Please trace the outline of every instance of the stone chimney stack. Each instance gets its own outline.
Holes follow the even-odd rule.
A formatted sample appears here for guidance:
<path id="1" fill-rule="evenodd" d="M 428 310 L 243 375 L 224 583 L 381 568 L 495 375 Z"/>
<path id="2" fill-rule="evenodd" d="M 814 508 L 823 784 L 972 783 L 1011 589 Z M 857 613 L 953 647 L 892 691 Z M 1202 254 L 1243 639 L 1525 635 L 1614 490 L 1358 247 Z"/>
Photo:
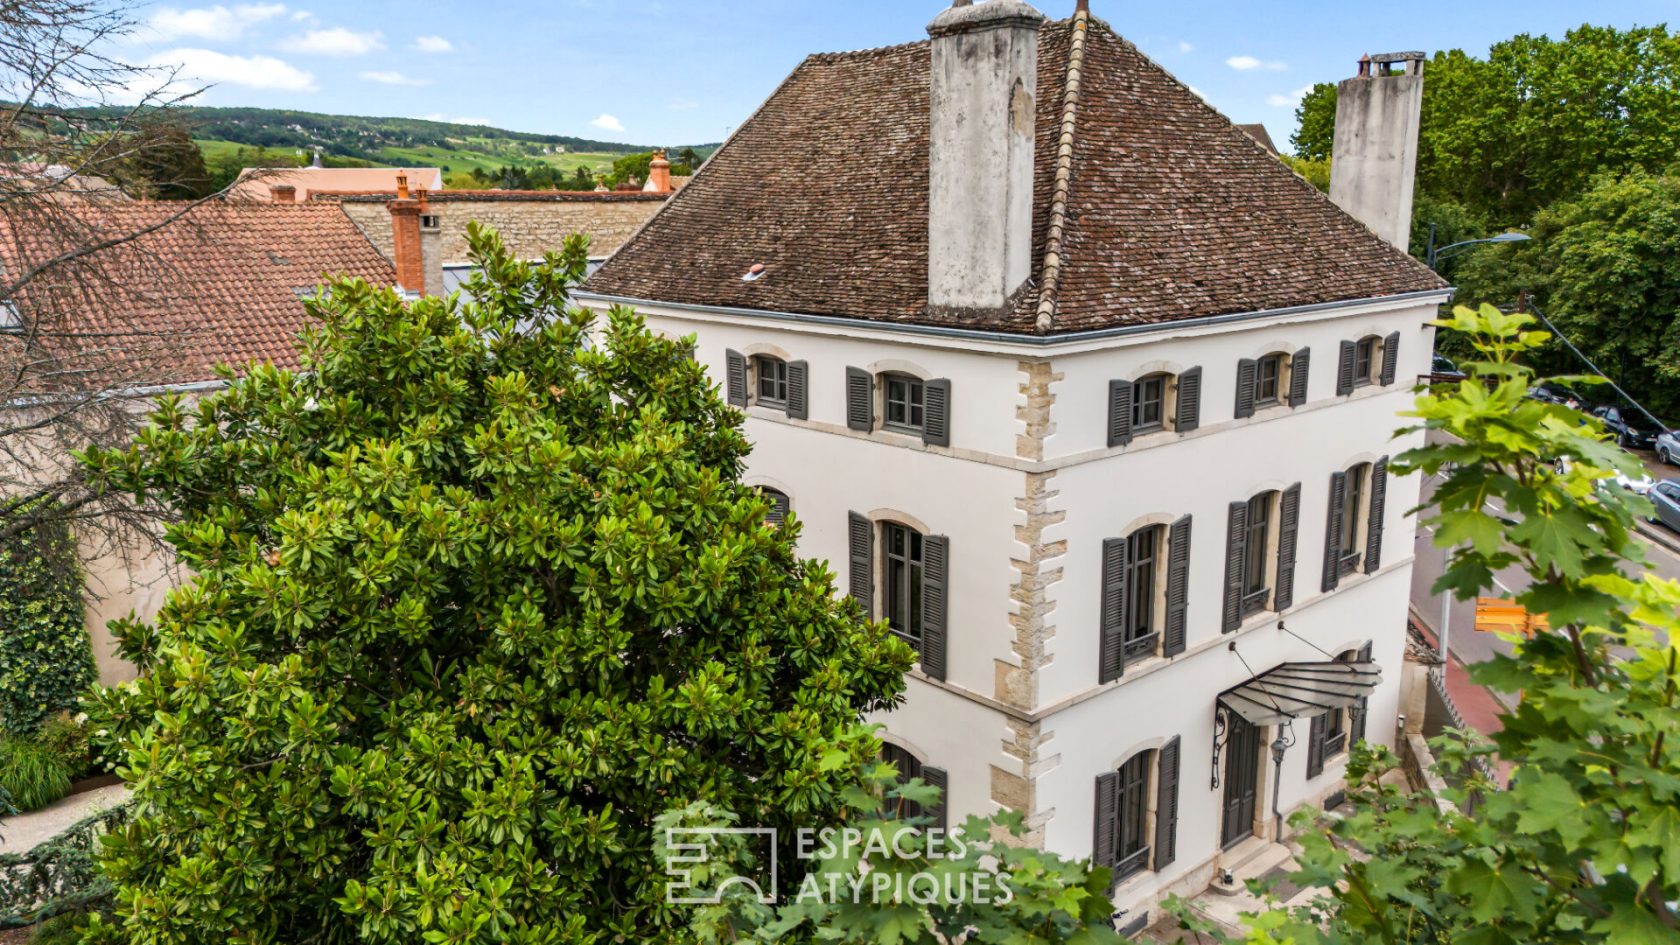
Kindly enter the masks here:
<path id="1" fill-rule="evenodd" d="M 279 204 L 296 203 L 297 188 L 290 184 L 275 184 L 270 186 L 271 202 Z"/>
<path id="2" fill-rule="evenodd" d="M 1358 75 L 1339 84 L 1333 149 L 1330 197 L 1337 205 L 1403 251 L 1409 248 L 1423 88 L 1424 54 L 1418 51 L 1363 57 Z"/>
<path id="3" fill-rule="evenodd" d="M 656 153 L 650 165 L 649 177 L 643 189 L 647 193 L 669 194 L 672 190 L 671 166 L 664 152 L 660 151 Z"/>
<path id="4" fill-rule="evenodd" d="M 411 197 L 406 174 L 398 173 L 396 199 L 388 204 L 392 224 L 394 261 L 399 286 L 405 293 L 418 296 L 425 294 L 425 263 L 421 232 L 422 202 Z"/>
<path id="5" fill-rule="evenodd" d="M 959 0 L 927 27 L 932 40 L 928 302 L 934 311 L 987 312 L 1006 308 L 1031 274 L 1035 129 L 1039 30 L 1046 17 L 1022 0 L 989 0 L 980 4 Z"/>

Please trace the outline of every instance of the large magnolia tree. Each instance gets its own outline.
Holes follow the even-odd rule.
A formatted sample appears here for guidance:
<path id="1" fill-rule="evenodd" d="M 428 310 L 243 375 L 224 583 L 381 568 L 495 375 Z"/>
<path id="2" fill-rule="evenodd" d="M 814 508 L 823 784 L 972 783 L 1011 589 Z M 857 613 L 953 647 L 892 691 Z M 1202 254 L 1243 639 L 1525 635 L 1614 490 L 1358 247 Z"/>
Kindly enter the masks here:
<path id="1" fill-rule="evenodd" d="M 599 322 L 565 303 L 586 262 L 581 237 L 540 266 L 511 261 L 494 235 L 472 234 L 480 274 L 461 299 L 405 303 L 389 290 L 341 281 L 309 305 L 318 321 L 298 372 L 259 367 L 196 405 L 165 401 L 130 450 L 89 456 L 96 479 L 177 515 L 168 537 L 197 577 L 172 593 L 154 622 L 119 628 L 125 652 L 147 668 L 140 682 L 104 693 L 97 713 L 120 741 L 121 771 L 139 803 L 134 821 L 107 839 L 102 867 L 119 888 L 115 915 L 92 933 L 96 941 L 142 943 L 264 942 L 513 943 L 658 941 L 687 918 L 666 905 L 652 828 L 663 812 L 699 802 L 728 808 L 752 824 L 779 827 L 827 821 L 878 746 L 857 719 L 898 700 L 910 651 L 832 592 L 830 571 L 797 555 L 798 523 L 766 525 L 767 500 L 738 480 L 748 442 L 685 343 L 656 337 L 624 309 Z"/>

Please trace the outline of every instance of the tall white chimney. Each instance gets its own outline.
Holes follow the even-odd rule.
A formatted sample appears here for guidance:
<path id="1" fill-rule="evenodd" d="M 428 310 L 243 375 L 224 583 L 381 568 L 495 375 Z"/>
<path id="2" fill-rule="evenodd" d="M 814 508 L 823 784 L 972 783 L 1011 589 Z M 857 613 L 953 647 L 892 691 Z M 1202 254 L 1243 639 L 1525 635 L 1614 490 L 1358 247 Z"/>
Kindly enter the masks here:
<path id="1" fill-rule="evenodd" d="M 1423 89 L 1424 54 L 1418 51 L 1365 57 L 1360 63 L 1359 76 L 1340 82 L 1333 146 L 1330 196 L 1332 201 L 1388 241 L 1405 251 L 1409 246 Z"/>
<path id="2" fill-rule="evenodd" d="M 929 236 L 929 304 L 935 311 L 995 311 L 1006 307 L 1031 274 L 1031 262 L 1038 35 L 1046 17 L 1022 0 L 991 0 L 978 4 L 960 0 L 927 27 L 932 40 Z"/>

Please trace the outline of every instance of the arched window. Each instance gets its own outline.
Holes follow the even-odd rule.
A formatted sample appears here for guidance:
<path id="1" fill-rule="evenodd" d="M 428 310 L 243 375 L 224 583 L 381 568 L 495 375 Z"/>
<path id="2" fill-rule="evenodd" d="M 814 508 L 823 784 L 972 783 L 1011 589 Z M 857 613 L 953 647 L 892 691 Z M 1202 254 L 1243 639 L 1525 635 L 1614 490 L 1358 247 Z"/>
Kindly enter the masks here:
<path id="1" fill-rule="evenodd" d="M 788 405 L 789 397 L 788 363 L 780 358 L 767 355 L 759 355 L 752 358 L 756 380 L 756 403 L 767 406 L 784 408 Z"/>
<path id="2" fill-rule="evenodd" d="M 1359 571 L 1363 557 L 1368 516 L 1368 501 L 1371 467 L 1370 463 L 1362 463 L 1345 470 L 1340 508 L 1332 511 L 1335 520 L 1336 564 L 1338 576 L 1344 576 Z"/>
<path id="3" fill-rule="evenodd" d="M 924 636 L 924 615 L 922 603 L 922 592 L 925 575 L 924 536 L 914 528 L 895 522 L 883 522 L 882 526 L 884 579 L 882 593 L 883 615 L 892 631 L 920 650 Z"/>
<path id="4" fill-rule="evenodd" d="M 1171 375 L 1164 373 L 1156 373 L 1145 377 L 1133 383 L 1132 412 L 1132 434 L 1137 435 L 1166 429 L 1169 422 L 1167 412 Z"/>
<path id="5" fill-rule="evenodd" d="M 926 816 L 933 817 L 935 827 L 943 828 L 946 820 L 948 777 L 944 769 L 925 764 L 905 747 L 883 742 L 881 760 L 893 765 L 897 773 L 897 780 L 902 784 L 914 779 L 919 779 L 929 786 L 942 791 L 939 800 L 930 807 L 911 801 L 901 799 L 897 810 L 888 812 L 890 818 L 908 818 Z"/>
<path id="6" fill-rule="evenodd" d="M 1380 337 L 1372 335 L 1359 340 L 1355 347 L 1355 352 L 1353 382 L 1355 387 L 1368 386 L 1376 382 L 1377 374 L 1382 364 L 1382 349 L 1383 341 Z"/>
<path id="7" fill-rule="evenodd" d="M 1150 526 L 1135 531 L 1128 539 L 1126 612 L 1123 616 L 1122 632 L 1125 660 L 1129 662 L 1155 653 L 1160 636 L 1158 623 L 1162 609 L 1158 600 L 1164 571 L 1162 557 L 1166 527 Z"/>
<path id="8" fill-rule="evenodd" d="M 926 394 L 924 380 L 904 373 L 884 373 L 882 377 L 884 424 L 887 428 L 909 433 L 922 434 L 926 426 Z"/>
<path id="9" fill-rule="evenodd" d="M 779 490 L 767 487 L 760 487 L 759 492 L 771 502 L 771 507 L 766 517 L 766 522 L 772 526 L 779 527 L 785 523 L 787 516 L 791 510 L 791 500 L 787 494 Z"/>
<path id="10" fill-rule="evenodd" d="M 1242 613 L 1244 617 L 1269 609 L 1271 587 L 1270 580 L 1273 549 L 1271 539 L 1274 525 L 1278 493 L 1274 491 L 1260 494 L 1249 499 L 1244 534 L 1244 552 L 1242 562 Z"/>
<path id="11" fill-rule="evenodd" d="M 1272 351 L 1257 359 L 1242 359 L 1238 365 L 1237 392 L 1235 414 L 1237 418 L 1252 417 L 1257 411 L 1285 405 L 1297 408 L 1307 400 L 1311 350 L 1303 348 L 1292 354 L 1284 351 Z"/>

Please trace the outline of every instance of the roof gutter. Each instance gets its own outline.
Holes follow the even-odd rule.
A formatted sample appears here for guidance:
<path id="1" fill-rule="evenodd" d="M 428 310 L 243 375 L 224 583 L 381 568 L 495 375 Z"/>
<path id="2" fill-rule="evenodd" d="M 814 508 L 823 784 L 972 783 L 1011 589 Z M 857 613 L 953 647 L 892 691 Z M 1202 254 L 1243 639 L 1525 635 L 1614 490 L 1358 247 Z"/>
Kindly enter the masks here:
<path id="1" fill-rule="evenodd" d="M 734 317 L 765 319 L 803 324 L 875 330 L 928 337 L 1011 344 L 1037 348 L 1047 348 L 1121 337 L 1178 331 L 1191 327 L 1209 327 L 1301 315 L 1324 313 L 1377 304 L 1399 304 L 1450 299 L 1456 290 L 1448 288 L 1366 298 L 1175 320 L 1169 322 L 1119 326 L 1049 335 L 1036 335 L 863 319 L 658 301 L 578 291 L 572 293 L 575 299 L 613 305 L 648 306 Z"/>

